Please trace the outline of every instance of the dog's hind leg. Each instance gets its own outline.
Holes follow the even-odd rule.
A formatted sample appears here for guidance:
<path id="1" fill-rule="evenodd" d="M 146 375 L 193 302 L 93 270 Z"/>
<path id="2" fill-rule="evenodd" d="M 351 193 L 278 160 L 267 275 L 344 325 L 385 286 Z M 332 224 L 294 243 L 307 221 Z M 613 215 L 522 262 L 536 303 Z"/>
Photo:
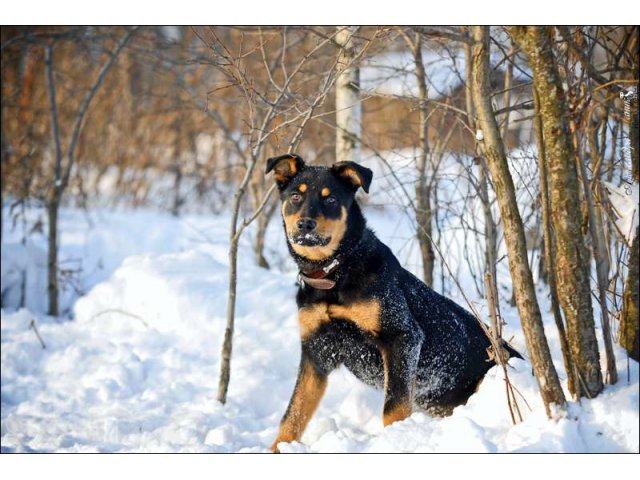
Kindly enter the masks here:
<path id="1" fill-rule="evenodd" d="M 385 399 L 383 413 L 383 422 L 384 426 L 404 419 L 411 415 L 412 411 L 419 354 L 424 334 L 412 331 L 403 333 L 394 337 L 381 347 L 381 351 L 384 363 L 385 383 Z"/>
<path id="2" fill-rule="evenodd" d="M 278 435 L 271 448 L 273 452 L 279 453 L 278 443 L 296 441 L 300 439 L 309 421 L 316 409 L 324 393 L 327 383 L 327 374 L 318 371 L 303 350 L 302 357 L 297 380 L 289 405 L 281 421 Z"/>

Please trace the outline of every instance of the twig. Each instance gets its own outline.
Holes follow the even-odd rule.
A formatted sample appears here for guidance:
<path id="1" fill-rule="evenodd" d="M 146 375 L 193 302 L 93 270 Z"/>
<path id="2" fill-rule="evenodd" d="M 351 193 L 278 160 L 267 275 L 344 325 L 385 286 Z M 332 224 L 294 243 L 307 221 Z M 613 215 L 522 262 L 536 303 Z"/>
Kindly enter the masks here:
<path id="1" fill-rule="evenodd" d="M 624 89 L 618 85 L 619 81 L 611 82 L 598 71 L 575 42 L 571 36 L 567 26 L 558 26 L 557 29 L 564 40 L 593 80 L 603 87 L 611 88 L 614 92 L 618 93 L 624 91 Z"/>
<path id="2" fill-rule="evenodd" d="M 514 391 L 508 376 L 508 372 L 506 368 L 506 355 L 501 336 L 501 329 L 498 321 L 496 300 L 493 280 L 490 272 L 486 272 L 484 277 L 486 297 L 490 313 L 491 322 L 492 326 L 490 339 L 491 343 L 491 350 L 490 355 L 494 360 L 503 370 L 508 408 L 514 425 L 517 424 L 514 413 L 514 408 L 518 416 L 520 421 L 524 421 L 516 399 Z"/>
<path id="3" fill-rule="evenodd" d="M 512 105 L 495 111 L 495 115 L 498 115 L 517 110 L 534 110 L 533 104 L 531 100 L 527 100 L 518 104 Z"/>
<path id="4" fill-rule="evenodd" d="M 30 323 L 29 328 L 33 330 L 43 349 L 46 349 L 46 346 L 41 336 L 40 335 L 35 322 L 35 319 L 32 319 Z"/>
<path id="5" fill-rule="evenodd" d="M 430 29 L 433 27 L 425 28 L 427 27 L 413 27 L 412 29 L 428 38 L 444 39 L 455 42 L 466 43 L 470 43 L 470 39 L 462 34 L 450 31 Z"/>
<path id="6" fill-rule="evenodd" d="M 89 320 L 90 322 L 96 319 L 101 316 L 112 313 L 116 313 L 136 319 L 140 321 L 145 327 L 149 328 L 149 324 L 142 317 L 120 309 L 106 309 L 92 316 Z"/>
<path id="7" fill-rule="evenodd" d="M 116 46 L 114 50 L 102 66 L 91 87 L 86 93 L 82 101 L 75 119 L 67 151 L 68 160 L 64 174 L 61 180 L 62 182 L 61 189 L 64 190 L 69 181 L 71 171 L 74 163 L 76 146 L 79 139 L 84 118 L 93 99 L 107 73 L 117 58 L 120 52 L 128 42 L 132 36 L 140 27 L 134 27 L 125 34 L 123 36 Z"/>

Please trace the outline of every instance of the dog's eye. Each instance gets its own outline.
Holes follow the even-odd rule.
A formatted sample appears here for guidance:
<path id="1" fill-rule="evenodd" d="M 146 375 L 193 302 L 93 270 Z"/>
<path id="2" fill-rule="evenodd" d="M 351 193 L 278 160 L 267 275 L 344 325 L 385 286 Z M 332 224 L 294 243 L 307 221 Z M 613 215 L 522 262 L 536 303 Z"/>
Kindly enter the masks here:
<path id="1" fill-rule="evenodd" d="M 325 201 L 326 204 L 332 206 L 336 204 L 337 203 L 337 199 L 333 196 L 330 196 L 326 198 Z"/>
<path id="2" fill-rule="evenodd" d="M 295 192 L 290 195 L 290 198 L 292 202 L 297 203 L 301 201 L 302 199 L 302 195 L 299 193 Z"/>

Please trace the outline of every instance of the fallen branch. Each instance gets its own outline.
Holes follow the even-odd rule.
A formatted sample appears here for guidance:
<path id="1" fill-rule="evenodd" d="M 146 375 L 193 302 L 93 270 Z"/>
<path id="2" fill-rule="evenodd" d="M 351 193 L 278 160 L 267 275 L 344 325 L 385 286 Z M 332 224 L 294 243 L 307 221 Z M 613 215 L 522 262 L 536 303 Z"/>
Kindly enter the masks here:
<path id="1" fill-rule="evenodd" d="M 38 331 L 35 321 L 35 319 L 32 319 L 28 328 L 33 330 L 43 349 L 46 349 L 46 346 L 43 340 Z"/>
<path id="2" fill-rule="evenodd" d="M 148 322 L 141 317 L 135 314 L 125 311 L 121 309 L 108 309 L 100 312 L 92 316 L 89 320 L 90 322 L 96 319 L 101 316 L 112 313 L 115 313 L 130 317 L 140 321 L 146 328 L 150 328 Z"/>

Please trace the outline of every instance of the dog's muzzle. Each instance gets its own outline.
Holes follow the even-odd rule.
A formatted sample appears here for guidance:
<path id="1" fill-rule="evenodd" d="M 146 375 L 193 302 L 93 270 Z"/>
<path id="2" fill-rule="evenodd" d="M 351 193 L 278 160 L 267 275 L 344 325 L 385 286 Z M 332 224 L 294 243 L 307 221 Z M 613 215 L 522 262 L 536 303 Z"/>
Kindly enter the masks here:
<path id="1" fill-rule="evenodd" d="M 288 236 L 289 241 L 293 244 L 304 246 L 313 247 L 322 246 L 326 246 L 331 242 L 331 237 L 324 237 L 318 233 L 312 232 L 305 233 L 297 233 Z"/>

